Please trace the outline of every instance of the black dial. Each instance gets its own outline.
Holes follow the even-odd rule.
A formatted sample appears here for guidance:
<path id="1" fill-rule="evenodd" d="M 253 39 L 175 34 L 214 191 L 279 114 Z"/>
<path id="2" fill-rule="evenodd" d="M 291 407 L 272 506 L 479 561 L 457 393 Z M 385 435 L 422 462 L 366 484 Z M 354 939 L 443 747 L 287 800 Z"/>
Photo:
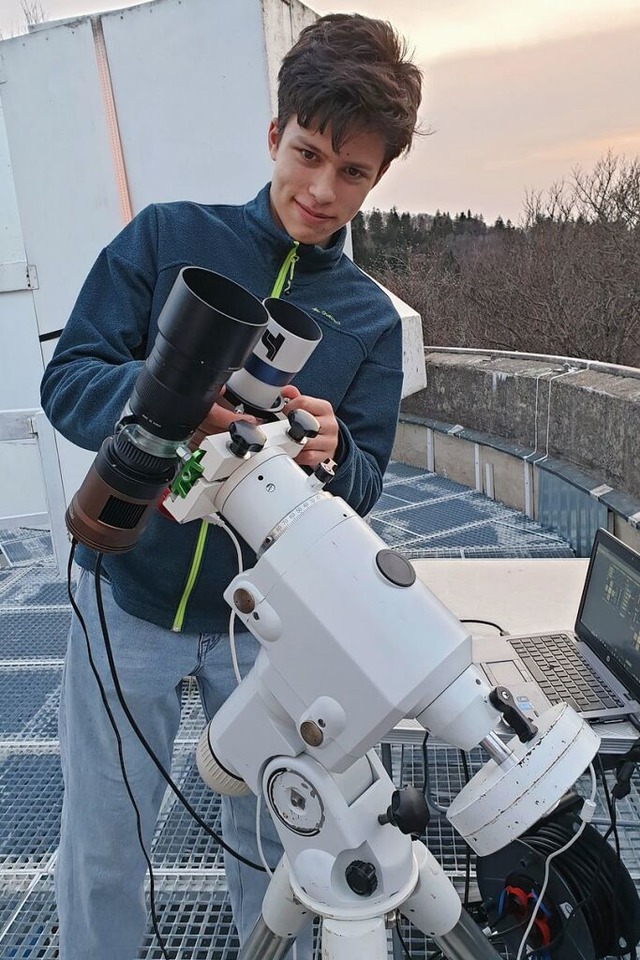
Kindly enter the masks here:
<path id="1" fill-rule="evenodd" d="M 244 420 L 231 421 L 229 428 L 230 439 L 228 445 L 229 450 L 237 457 L 244 457 L 247 453 L 258 452 L 263 449 L 266 443 L 266 436 L 259 426 L 255 425 Z"/>
<path id="2" fill-rule="evenodd" d="M 317 419 L 311 414 L 304 410 L 296 410 L 291 412 L 288 416 L 290 426 L 288 431 L 289 435 L 294 441 L 299 442 L 303 439 L 317 436 L 319 429 L 319 425 Z"/>
<path id="3" fill-rule="evenodd" d="M 350 862 L 345 871 L 345 877 L 351 890 L 360 896 L 371 896 L 377 888 L 378 884 L 377 876 L 375 867 L 372 863 L 358 860 Z"/>

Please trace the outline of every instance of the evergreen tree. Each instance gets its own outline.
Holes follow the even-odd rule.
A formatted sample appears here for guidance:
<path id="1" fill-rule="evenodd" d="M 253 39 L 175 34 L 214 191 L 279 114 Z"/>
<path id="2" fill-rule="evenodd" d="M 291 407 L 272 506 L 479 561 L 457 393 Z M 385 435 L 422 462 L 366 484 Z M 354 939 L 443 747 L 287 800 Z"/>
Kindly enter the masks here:
<path id="1" fill-rule="evenodd" d="M 351 232 L 352 238 L 354 261 L 363 266 L 368 257 L 367 227 L 365 217 L 362 211 L 359 210 L 351 222 Z"/>

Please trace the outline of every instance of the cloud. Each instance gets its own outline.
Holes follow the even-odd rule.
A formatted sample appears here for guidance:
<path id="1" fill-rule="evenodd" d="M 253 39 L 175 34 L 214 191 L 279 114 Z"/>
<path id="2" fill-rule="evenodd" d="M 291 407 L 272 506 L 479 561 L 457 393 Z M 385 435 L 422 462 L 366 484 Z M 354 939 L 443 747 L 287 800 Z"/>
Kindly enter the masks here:
<path id="1" fill-rule="evenodd" d="M 387 0 L 310 0 L 309 6 L 321 13 L 357 11 L 367 15 L 388 19 L 415 44 L 419 56 L 433 60 L 459 54 L 521 48 L 562 38 L 592 34 L 625 26 L 640 25 L 640 7 L 636 0 L 533 0 L 445 0 L 395 0 L 391 11 Z"/>
<path id="2" fill-rule="evenodd" d="M 602 156 L 612 149 L 612 144 L 616 144 L 614 153 L 630 155 L 640 154 L 640 126 L 634 128 L 622 129 L 603 135 L 559 142 L 540 149 L 531 153 L 529 159 L 534 163 L 561 162 L 570 165 L 575 165 L 575 156 Z"/>
<path id="3" fill-rule="evenodd" d="M 492 220 L 499 214 L 517 221 L 527 189 L 543 190 L 569 174 L 576 163 L 588 170 L 609 148 L 615 153 L 639 153 L 637 92 L 640 87 L 640 26 L 574 38 L 567 38 L 522 49 L 451 57 L 425 64 L 425 96 L 422 116 L 436 133 L 419 141 L 407 161 L 394 166 L 370 198 L 371 205 L 421 211 L 474 209 Z"/>
<path id="4" fill-rule="evenodd" d="M 518 220 L 526 190 L 543 190 L 569 174 L 576 163 L 588 170 L 607 150 L 630 155 L 640 153 L 637 92 L 640 88 L 640 4 L 635 0 L 458 0 L 395 0 L 390 7 L 388 0 L 308 0 L 318 12 L 354 10 L 393 21 L 415 46 L 425 70 L 424 126 L 433 130 L 435 135 L 421 138 L 406 161 L 396 161 L 369 199 L 368 206 L 425 212 L 473 209 L 492 221 L 497 215 Z M 126 5 L 124 0 L 43 0 L 49 18 L 76 14 L 80 11 Z M 21 19 L 20 0 L 0 0 L 0 18 Z"/>

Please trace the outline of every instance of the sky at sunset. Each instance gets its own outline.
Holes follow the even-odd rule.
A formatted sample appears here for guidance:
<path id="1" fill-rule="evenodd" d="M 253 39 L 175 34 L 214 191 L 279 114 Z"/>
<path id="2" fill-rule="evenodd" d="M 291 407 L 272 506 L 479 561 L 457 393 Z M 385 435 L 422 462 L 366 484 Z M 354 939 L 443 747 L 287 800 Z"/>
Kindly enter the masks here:
<path id="1" fill-rule="evenodd" d="M 406 37 L 426 78 L 421 121 L 425 131 L 406 160 L 397 162 L 369 197 L 368 205 L 417 212 L 473 210 L 492 222 L 498 215 L 519 221 L 526 191 L 543 190 L 569 174 L 577 164 L 587 170 L 608 150 L 631 157 L 640 154 L 640 0 L 364 0 L 312 0 L 307 4 L 318 12 L 356 12 L 391 20 Z M 40 0 L 48 20 L 128 5 L 122 3 L 93 0 Z M 23 22 L 20 0 L 0 0 L 0 31 L 7 36 Z"/>

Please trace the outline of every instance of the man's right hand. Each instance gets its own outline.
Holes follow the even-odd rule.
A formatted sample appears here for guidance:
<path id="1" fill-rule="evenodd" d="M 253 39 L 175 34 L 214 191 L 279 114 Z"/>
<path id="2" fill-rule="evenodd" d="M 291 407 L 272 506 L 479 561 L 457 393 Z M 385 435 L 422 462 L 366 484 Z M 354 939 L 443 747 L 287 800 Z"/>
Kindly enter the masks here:
<path id="1" fill-rule="evenodd" d="M 233 421 L 242 419 L 255 424 L 259 422 L 255 417 L 236 412 L 231 408 L 223 403 L 216 402 L 212 407 L 193 435 L 189 443 L 189 447 L 192 451 L 198 448 L 206 436 L 226 432 Z M 224 399 L 222 394 L 220 399 Z"/>

